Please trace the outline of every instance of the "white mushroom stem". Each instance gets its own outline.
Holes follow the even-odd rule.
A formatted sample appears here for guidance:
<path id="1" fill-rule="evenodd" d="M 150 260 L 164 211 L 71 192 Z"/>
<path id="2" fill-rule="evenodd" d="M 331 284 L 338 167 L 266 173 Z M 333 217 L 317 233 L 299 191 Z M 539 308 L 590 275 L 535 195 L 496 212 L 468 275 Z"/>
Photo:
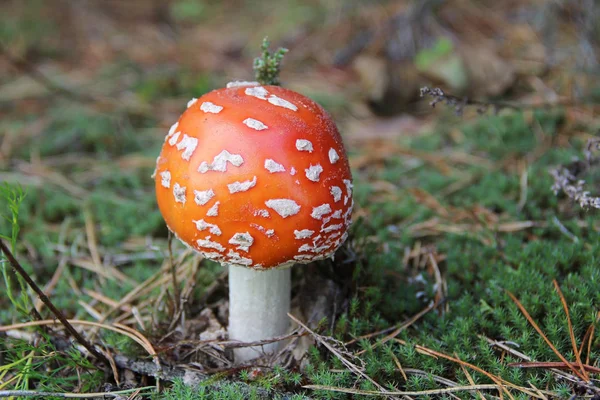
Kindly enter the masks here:
<path id="1" fill-rule="evenodd" d="M 244 267 L 229 266 L 229 339 L 245 342 L 259 341 L 272 338 L 286 334 L 290 324 L 287 314 L 290 309 L 291 275 L 291 268 L 273 269 L 262 271 Z M 283 342 L 275 342 L 266 345 L 234 349 L 235 362 L 244 362 L 258 357 L 265 353 L 273 353 L 281 349 Z"/>

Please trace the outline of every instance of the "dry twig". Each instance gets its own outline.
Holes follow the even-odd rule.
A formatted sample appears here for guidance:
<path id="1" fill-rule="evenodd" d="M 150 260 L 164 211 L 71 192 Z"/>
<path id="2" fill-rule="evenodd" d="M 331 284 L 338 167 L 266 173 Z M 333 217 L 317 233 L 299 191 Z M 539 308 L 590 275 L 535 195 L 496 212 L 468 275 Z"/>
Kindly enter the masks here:
<path id="1" fill-rule="evenodd" d="M 394 395 L 390 395 L 388 390 L 386 389 L 363 372 L 361 368 L 360 368 L 347 359 L 356 357 L 344 350 L 339 350 L 329 342 L 335 340 L 332 338 L 327 338 L 319 335 L 295 317 L 288 313 L 288 316 L 296 323 L 306 331 L 320 344 L 326 348 L 335 356 L 351 371 L 355 374 L 367 380 L 379 389 L 378 395 L 388 397 Z M 343 347 L 343 343 L 338 343 L 338 345 Z"/>
<path id="2" fill-rule="evenodd" d="M 488 389 L 499 389 L 499 386 L 494 384 L 479 384 L 481 385 L 462 386 L 458 386 L 440 389 L 436 389 L 419 391 L 390 391 L 385 393 L 386 395 L 403 396 L 409 396 L 411 395 L 416 396 L 439 395 L 452 393 L 456 392 L 473 391 Z M 376 391 L 368 391 L 356 389 L 317 385 L 305 385 L 303 388 L 315 390 L 321 390 L 344 393 L 368 396 L 382 396 L 383 393 Z"/>
<path id="3" fill-rule="evenodd" d="M 458 116 L 462 115 L 466 106 L 476 106 L 478 114 L 484 114 L 492 107 L 494 114 L 497 114 L 500 108 L 511 108 L 518 109 L 518 106 L 507 102 L 498 102 L 494 103 L 490 102 L 486 102 L 470 99 L 466 97 L 461 98 L 450 94 L 445 93 L 441 88 L 430 88 L 425 86 L 420 89 L 420 96 L 423 97 L 426 95 L 431 97 L 434 99 L 429 103 L 431 107 L 435 107 L 439 103 L 444 103 L 449 106 L 454 107 L 455 114 Z"/>
<path id="4" fill-rule="evenodd" d="M 14 68 L 23 73 L 46 88 L 49 92 L 57 94 L 76 102 L 89 102 L 94 100 L 88 95 L 73 91 L 57 84 L 47 77 L 28 61 L 14 56 L 4 44 L 0 41 L 0 55 L 3 55 Z"/>
<path id="5" fill-rule="evenodd" d="M 4 390 L 0 391 L 0 398 L 9 397 L 24 397 L 47 398 L 60 398 L 83 399 L 110 398 L 123 399 L 122 395 L 139 393 L 140 391 L 145 390 L 154 389 L 154 387 L 144 387 L 140 388 L 137 388 L 111 392 L 81 393 L 68 393 L 46 392 L 42 392 L 30 390 Z"/>
<path id="6" fill-rule="evenodd" d="M 576 159 L 564 166 L 560 166 L 550 171 L 550 173 L 554 179 L 554 183 L 551 188 L 556 196 L 561 190 L 568 198 L 577 203 L 584 209 L 593 208 L 600 209 L 600 197 L 590 195 L 590 191 L 586 190 L 586 181 L 580 178 L 600 163 L 600 158 L 594 156 L 592 153 L 600 148 L 600 138 L 588 141 L 585 152 L 585 160 Z"/>
<path id="7" fill-rule="evenodd" d="M 1 239 L 0 241 L 0 249 L 4 254 L 13 268 L 27 283 L 36 293 L 44 304 L 48 307 L 69 333 L 97 359 L 110 367 L 110 363 L 106 356 L 101 353 L 81 335 L 75 329 L 69 322 L 59 309 L 58 310 L 50 300 L 26 272 Z"/>
<path id="8" fill-rule="evenodd" d="M 578 367 L 584 371 L 595 373 L 600 373 L 600 368 L 585 364 L 581 364 L 574 362 L 568 363 L 568 365 L 563 362 L 519 362 L 515 363 L 511 363 L 507 364 L 508 366 L 522 368 L 548 368 L 569 369 L 573 369 L 574 367 Z"/>
<path id="9" fill-rule="evenodd" d="M 484 101 L 472 99 L 465 97 L 460 97 L 449 94 L 438 88 L 430 88 L 426 86 L 420 89 L 420 96 L 423 97 L 426 95 L 434 99 L 429 103 L 431 107 L 435 107 L 439 103 L 443 103 L 454 108 L 456 116 L 461 116 L 466 106 L 474 106 L 479 114 L 484 114 L 491 109 L 495 115 L 502 109 L 524 110 L 525 109 L 535 109 L 553 106 L 561 106 L 576 105 L 586 103 L 585 99 L 575 99 L 565 98 L 550 102 L 545 102 L 525 103 L 506 101 L 496 101 L 488 100 Z"/>

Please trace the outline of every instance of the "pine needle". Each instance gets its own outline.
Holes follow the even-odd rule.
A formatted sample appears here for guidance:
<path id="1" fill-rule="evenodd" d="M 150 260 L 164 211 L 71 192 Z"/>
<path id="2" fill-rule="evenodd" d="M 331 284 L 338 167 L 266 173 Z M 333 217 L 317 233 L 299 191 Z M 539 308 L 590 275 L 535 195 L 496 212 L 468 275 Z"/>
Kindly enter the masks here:
<path id="1" fill-rule="evenodd" d="M 573 373 L 580 378 L 587 381 L 583 375 L 573 366 L 566 359 L 556 348 L 533 319 L 523 305 L 519 301 L 510 291 L 506 291 L 509 296 L 517 306 L 522 313 L 528 321 L 548 345 L 551 349 L 565 365 L 569 366 Z"/>
<path id="2" fill-rule="evenodd" d="M 577 342 L 575 337 L 571 319 L 568 306 L 565 298 L 560 288 L 556 279 L 553 282 L 553 283 L 562 303 L 563 307 L 567 320 L 568 327 L 570 338 L 575 356 L 577 364 L 585 381 L 589 383 L 589 376 L 586 371 L 583 365 L 578 349 Z"/>

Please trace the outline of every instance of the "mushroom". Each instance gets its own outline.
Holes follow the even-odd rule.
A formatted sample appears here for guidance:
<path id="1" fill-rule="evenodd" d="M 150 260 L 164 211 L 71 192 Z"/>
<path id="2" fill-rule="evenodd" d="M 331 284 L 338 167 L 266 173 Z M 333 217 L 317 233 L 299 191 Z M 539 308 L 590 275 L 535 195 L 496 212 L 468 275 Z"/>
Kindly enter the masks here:
<path id="1" fill-rule="evenodd" d="M 168 227 L 182 242 L 208 259 L 216 261 L 229 268 L 229 339 L 247 342 L 268 339 L 285 334 L 289 328 L 290 285 L 290 267 L 297 263 L 302 264 L 331 257 L 346 239 L 352 211 L 352 177 L 340 135 L 330 116 L 317 104 L 303 95 L 278 86 L 262 86 L 255 82 L 233 82 L 188 103 L 187 109 L 169 131 L 156 165 L 155 180 L 158 205 Z M 236 361 L 246 361 L 279 349 L 278 342 L 262 346 L 239 348 L 234 351 Z"/>

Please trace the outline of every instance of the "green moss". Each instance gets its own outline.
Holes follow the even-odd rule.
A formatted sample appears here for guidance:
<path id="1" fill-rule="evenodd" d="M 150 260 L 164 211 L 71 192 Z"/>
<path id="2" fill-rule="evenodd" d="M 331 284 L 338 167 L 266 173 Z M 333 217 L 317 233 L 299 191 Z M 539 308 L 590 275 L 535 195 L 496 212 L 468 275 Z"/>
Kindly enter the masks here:
<path id="1" fill-rule="evenodd" d="M 430 312 L 416 326 L 398 335 L 407 345 L 394 344 L 370 349 L 369 343 L 361 343 L 361 347 L 368 350 L 363 356 L 366 373 L 381 384 L 396 384 L 401 379 L 391 363 L 390 352 L 397 356 L 404 368 L 415 368 L 468 384 L 458 364 L 424 355 L 416 351 L 416 344 L 455 356 L 519 385 L 535 382 L 540 387 L 555 384 L 552 374 L 543 370 L 511 368 L 496 349 L 492 348 L 483 337 L 515 343 L 519 350 L 536 360 L 553 361 L 557 358 L 506 293 L 513 292 L 553 343 L 569 359 L 574 359 L 563 308 L 552 284 L 557 279 L 569 304 L 576 337 L 581 339 L 594 319 L 599 303 L 597 257 L 599 246 L 594 243 L 593 215 L 588 215 L 591 224 L 583 228 L 563 218 L 567 228 L 581 239 L 577 244 L 559 231 L 550 219 L 560 214 L 557 198 L 550 192 L 551 180 L 547 173 L 548 167 L 571 158 L 576 153 L 563 149 L 551 149 L 530 165 L 527 200 L 521 209 L 518 205 L 521 194 L 519 171 L 509 168 L 487 169 L 480 165 L 464 168 L 459 172 L 480 175 L 473 183 L 449 196 L 435 195 L 454 180 L 455 171 L 445 177 L 429 166 L 413 170 L 407 178 L 401 163 L 391 160 L 375 179 L 382 179 L 398 185 L 401 191 L 414 186 L 427 190 L 443 205 L 467 209 L 477 206 L 492 210 L 505 221 L 539 220 L 541 226 L 535 230 L 536 240 L 531 240 L 526 230 L 512 233 L 468 232 L 461 234 L 445 234 L 432 240 L 438 252 L 447 256 L 441 266 L 448 293 L 445 303 L 449 310 L 442 315 Z M 413 246 L 415 239 L 403 233 L 402 228 L 439 216 L 436 211 L 416 202 L 411 195 L 397 195 L 397 202 L 379 201 L 369 194 L 368 183 L 358 181 L 355 199 L 368 210 L 369 219 L 362 221 L 360 229 L 376 235 L 380 246 L 376 248 L 361 247 L 362 264 L 356 280 L 361 284 L 360 296 L 351 301 L 348 314 L 338 319 L 334 332 L 337 337 L 356 337 L 415 314 L 433 299 L 432 283 L 424 273 L 421 281 L 410 280 L 416 273 L 401 262 L 406 245 Z M 462 150 L 500 161 L 532 153 L 540 144 L 520 113 L 487 118 L 463 128 L 466 139 L 459 146 Z M 306 375 L 313 384 L 340 386 L 347 384 L 335 379 L 323 365 L 336 363 L 328 352 L 313 353 L 312 362 L 321 366 Z M 423 390 L 439 387 L 431 378 L 410 375 L 400 386 L 410 390 Z M 560 115 L 537 113 L 535 117 L 549 136 L 561 121 Z M 432 151 L 448 145 L 438 137 L 426 136 L 416 140 L 418 149 Z M 490 383 L 484 375 L 470 371 L 477 382 Z M 487 235 L 493 240 L 486 242 L 479 239 Z M 320 393 L 325 398 L 336 395 Z"/>

